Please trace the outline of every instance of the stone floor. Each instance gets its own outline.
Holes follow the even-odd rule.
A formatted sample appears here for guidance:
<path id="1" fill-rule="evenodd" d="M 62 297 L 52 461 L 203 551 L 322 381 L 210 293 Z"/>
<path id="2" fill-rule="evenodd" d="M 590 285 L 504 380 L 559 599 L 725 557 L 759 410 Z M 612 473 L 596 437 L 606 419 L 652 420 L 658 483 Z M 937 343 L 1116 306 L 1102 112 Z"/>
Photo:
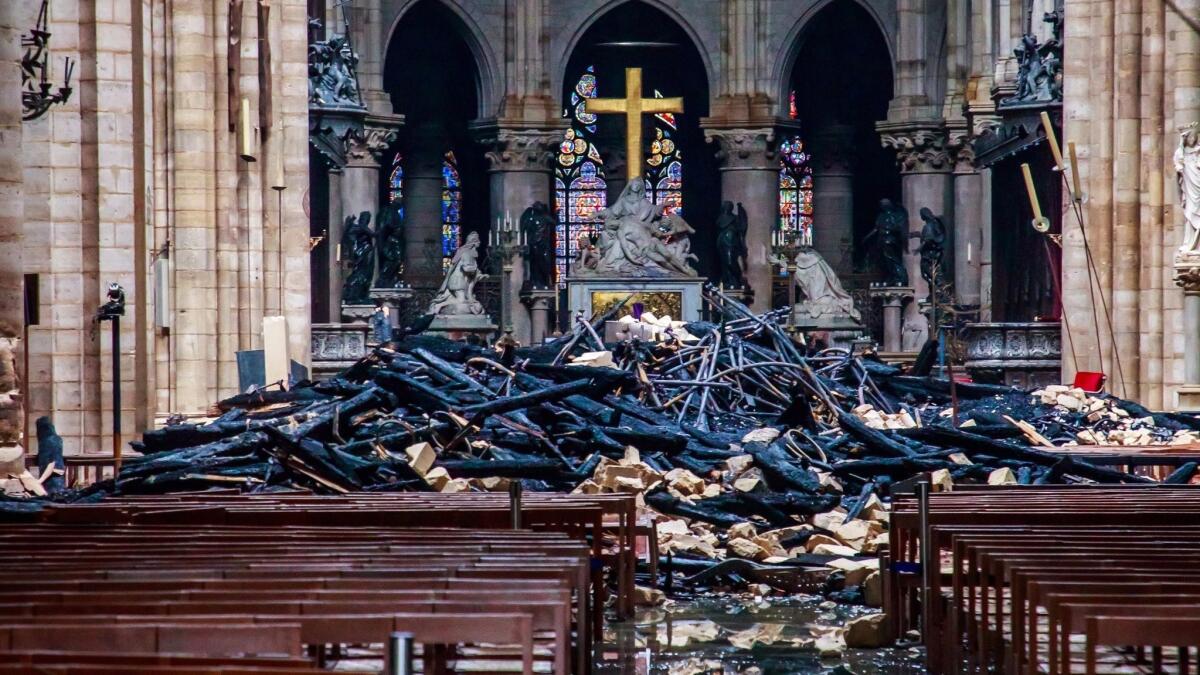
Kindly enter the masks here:
<path id="1" fill-rule="evenodd" d="M 734 596 L 713 596 L 668 602 L 664 607 L 640 610 L 634 620 L 609 626 L 604 647 L 598 655 L 597 674 L 666 673 L 672 675 L 753 673 L 763 675 L 801 673 L 823 674 L 852 673 L 859 675 L 891 674 L 902 675 L 926 673 L 922 649 L 901 647 L 874 650 L 846 649 L 836 657 L 820 658 L 815 642 L 816 638 L 850 619 L 873 611 L 865 608 L 825 604 L 820 596 L 797 596 L 789 598 Z"/>
<path id="2" fill-rule="evenodd" d="M 829 675 L 916 675 L 925 673 L 923 649 L 907 646 L 873 650 L 846 649 L 831 657 L 821 658 L 814 639 L 853 618 L 875 611 L 860 607 L 825 604 L 820 596 L 805 596 L 756 598 L 748 595 L 713 595 L 683 600 L 669 600 L 664 606 L 639 610 L 634 620 L 608 624 L 603 645 L 597 651 L 595 675 L 731 675 L 736 674 L 773 675 L 796 674 Z M 381 644 L 372 649 L 352 648 L 347 657 L 328 663 L 337 672 L 381 672 Z M 458 665 L 459 671 L 484 673 L 519 672 L 518 664 L 488 660 L 485 649 L 472 649 Z M 550 664 L 543 660 L 535 664 L 535 673 L 550 673 Z"/>

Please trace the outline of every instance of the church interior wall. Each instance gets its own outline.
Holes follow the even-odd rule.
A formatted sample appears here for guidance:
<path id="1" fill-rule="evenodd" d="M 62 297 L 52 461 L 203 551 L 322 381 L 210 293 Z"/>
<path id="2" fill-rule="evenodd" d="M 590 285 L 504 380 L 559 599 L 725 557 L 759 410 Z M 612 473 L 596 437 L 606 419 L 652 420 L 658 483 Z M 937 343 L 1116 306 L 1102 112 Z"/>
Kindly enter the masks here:
<path id="1" fill-rule="evenodd" d="M 21 126 L 19 154 L 23 168 L 24 220 L 20 241 L 23 274 L 35 287 L 37 324 L 28 325 L 27 418 L 51 415 L 69 453 L 106 451 L 111 446 L 113 373 L 109 324 L 92 323 L 108 282 L 120 283 L 128 301 L 121 331 L 122 436 L 126 441 L 167 413 L 203 413 L 212 400 L 237 392 L 235 351 L 261 346 L 261 317 L 283 312 L 290 319 L 289 352 L 296 361 L 308 361 L 307 237 L 287 235 L 288 225 L 307 229 L 302 203 L 304 188 L 295 177 L 307 176 L 307 46 L 305 4 L 302 0 L 274 2 L 268 27 L 273 60 L 270 71 L 260 80 L 257 2 L 242 1 L 239 88 L 254 110 L 247 126 L 231 116 L 227 84 L 228 22 L 224 4 L 198 0 L 174 2 L 169 9 L 154 0 L 52 0 L 49 5 L 50 45 L 60 80 L 63 56 L 77 63 L 71 99 Z M 240 129 L 249 126 L 254 162 L 238 159 Z M 155 298 L 155 261 L 165 260 L 167 297 Z M 271 83 L 273 113 L 263 113 L 261 81 Z M 278 253 L 281 219 L 285 223 L 283 256 Z"/>
<path id="2" fill-rule="evenodd" d="M 1091 325 L 1093 309 L 1088 285 L 1106 297 L 1113 327 L 1111 338 L 1101 306 L 1101 336 L 1091 331 L 1076 335 L 1074 355 L 1064 355 L 1064 371 L 1073 372 L 1076 358 L 1080 369 L 1106 371 L 1117 393 L 1122 391 L 1119 369 L 1124 372 L 1124 392 L 1151 407 L 1174 407 L 1176 390 L 1185 383 L 1186 337 L 1199 327 L 1184 325 L 1183 292 L 1172 282 L 1170 265 L 1181 240 L 1181 211 L 1171 154 L 1179 142 L 1178 129 L 1200 119 L 1200 83 L 1196 65 L 1200 60 L 1200 38 L 1173 11 L 1158 3 L 1131 3 L 1124 0 L 1081 0 L 1067 3 L 1065 110 L 1067 139 L 1078 143 L 1086 228 L 1097 274 L 1090 275 L 1084 243 L 1077 226 L 1067 226 L 1064 236 L 1064 297 L 1067 314 L 1074 325 Z M 1196 16 L 1200 6 L 1195 0 L 1176 3 L 1180 11 Z"/>

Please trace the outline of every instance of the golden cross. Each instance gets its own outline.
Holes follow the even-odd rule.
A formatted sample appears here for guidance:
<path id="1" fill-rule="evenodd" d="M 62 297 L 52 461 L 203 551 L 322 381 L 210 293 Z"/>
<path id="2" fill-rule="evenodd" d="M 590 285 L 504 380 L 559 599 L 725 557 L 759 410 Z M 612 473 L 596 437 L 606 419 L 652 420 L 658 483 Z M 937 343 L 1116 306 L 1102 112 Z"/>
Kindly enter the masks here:
<path id="1" fill-rule="evenodd" d="M 632 181 L 642 179 L 642 114 L 682 113 L 684 108 L 682 97 L 662 98 L 642 98 L 642 68 L 625 68 L 626 79 L 625 98 L 593 98 L 585 99 L 585 112 L 597 114 L 625 114 L 627 127 L 626 152 L 627 180 Z"/>

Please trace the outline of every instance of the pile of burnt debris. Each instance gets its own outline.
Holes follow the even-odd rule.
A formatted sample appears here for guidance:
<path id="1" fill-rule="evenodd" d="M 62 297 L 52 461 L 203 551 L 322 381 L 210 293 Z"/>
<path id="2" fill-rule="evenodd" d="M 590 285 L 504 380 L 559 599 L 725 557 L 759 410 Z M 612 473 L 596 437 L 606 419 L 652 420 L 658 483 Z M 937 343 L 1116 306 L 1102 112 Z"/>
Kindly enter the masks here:
<path id="1" fill-rule="evenodd" d="M 661 547 L 681 566 L 706 575 L 714 558 L 739 569 L 792 561 L 803 555 L 850 557 L 874 551 L 886 527 L 888 497 L 896 483 L 931 472 L 937 482 L 1098 483 L 1151 482 L 1149 478 L 1090 463 L 1055 446 L 1093 443 L 1192 443 L 1200 434 L 1200 420 L 1186 415 L 1153 413 L 1132 402 L 1057 386 L 1036 392 L 912 375 L 874 358 L 833 349 L 812 353 L 783 329 L 781 312 L 757 315 L 711 286 L 704 294 L 720 323 L 681 323 L 644 316 L 610 321 L 626 311 L 620 306 L 591 322 L 578 318 L 571 334 L 532 349 L 503 343 L 491 350 L 414 334 L 386 344 L 331 380 L 239 395 L 219 402 L 204 423 L 179 423 L 149 432 L 132 446 L 143 456 L 126 462 L 118 477 L 78 489 L 66 487 L 45 497 L 0 497 L 0 513 L 31 513 L 48 502 L 236 487 L 248 492 L 303 489 L 326 495 L 356 491 L 434 491 L 503 490 L 516 480 L 528 491 L 637 492 L 659 527 Z M 1197 466 L 1186 463 L 1165 480 L 1189 482 Z M 870 574 L 869 567 L 840 570 L 848 575 Z"/>

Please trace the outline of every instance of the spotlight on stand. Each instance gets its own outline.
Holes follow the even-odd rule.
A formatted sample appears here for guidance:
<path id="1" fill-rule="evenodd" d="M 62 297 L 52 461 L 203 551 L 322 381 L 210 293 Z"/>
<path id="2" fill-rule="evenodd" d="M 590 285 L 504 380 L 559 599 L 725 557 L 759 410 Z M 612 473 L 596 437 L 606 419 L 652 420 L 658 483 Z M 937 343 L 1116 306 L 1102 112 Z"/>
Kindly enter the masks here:
<path id="1" fill-rule="evenodd" d="M 120 317 L 124 316 L 126 303 L 124 289 L 118 284 L 114 282 L 108 285 L 105 303 L 98 308 L 95 318 L 96 323 L 111 322 L 112 354 L 112 425 L 113 453 L 115 472 L 119 474 L 121 467 L 121 378 L 120 343 Z"/>

